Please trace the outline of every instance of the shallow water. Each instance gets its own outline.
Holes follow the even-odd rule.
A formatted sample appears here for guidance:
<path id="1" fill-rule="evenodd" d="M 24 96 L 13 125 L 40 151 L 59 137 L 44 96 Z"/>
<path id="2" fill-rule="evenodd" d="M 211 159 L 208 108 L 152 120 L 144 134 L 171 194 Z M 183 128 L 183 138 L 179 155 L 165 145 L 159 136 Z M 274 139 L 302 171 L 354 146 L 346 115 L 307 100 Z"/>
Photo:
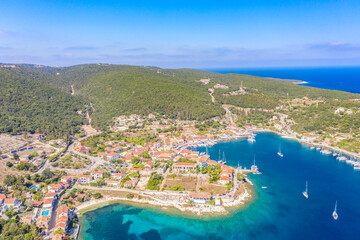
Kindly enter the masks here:
<path id="1" fill-rule="evenodd" d="M 252 144 L 244 140 L 218 144 L 208 149 L 212 159 L 218 160 L 220 151 L 225 153 L 228 164 L 234 166 L 240 165 L 249 168 L 253 162 L 254 154 L 260 170 L 263 174 L 249 177 L 255 184 L 254 188 L 256 192 L 254 199 L 241 211 L 232 209 L 232 213 L 226 217 L 194 219 L 164 213 L 158 210 L 142 209 L 122 204 L 115 204 L 85 213 L 80 219 L 81 226 L 80 239 L 110 240 L 115 239 L 147 239 L 151 240 L 160 239 L 360 239 L 360 230 L 358 226 L 360 215 L 360 171 L 354 171 L 352 167 L 343 162 L 339 162 L 332 156 L 325 156 L 301 143 L 268 133 L 261 133 L 256 136 L 256 142 Z M 336 199 L 338 202 L 339 221 L 334 221 L 331 216 Z M 309 183 L 309 199 L 305 199 L 302 194 L 307 179 Z M 276 154 L 280 143 L 285 157 L 281 158 Z M 205 151 L 204 147 L 198 150 Z M 265 185 L 267 189 L 260 188 Z"/>

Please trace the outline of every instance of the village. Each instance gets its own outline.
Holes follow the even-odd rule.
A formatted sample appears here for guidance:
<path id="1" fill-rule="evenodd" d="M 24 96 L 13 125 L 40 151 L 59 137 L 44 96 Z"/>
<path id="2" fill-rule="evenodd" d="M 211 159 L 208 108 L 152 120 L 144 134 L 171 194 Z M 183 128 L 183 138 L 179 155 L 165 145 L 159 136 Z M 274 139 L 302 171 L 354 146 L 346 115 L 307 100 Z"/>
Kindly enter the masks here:
<path id="1" fill-rule="evenodd" d="M 149 119 L 154 119 L 155 115 L 150 115 L 145 118 L 134 114 L 128 116 L 121 116 L 115 120 L 111 133 L 85 126 L 82 134 L 69 143 L 62 139 L 44 140 L 44 135 L 38 134 L 27 136 L 28 142 L 14 142 L 15 149 L 10 149 L 8 145 L 7 153 L 3 153 L 2 159 L 6 161 L 12 157 L 11 165 L 6 163 L 10 175 L 3 177 L 4 185 L 0 199 L 0 214 L 2 219 L 19 218 L 21 223 L 34 224 L 40 229 L 44 239 L 76 239 L 79 229 L 77 216 L 90 207 L 103 203 L 121 201 L 153 205 L 165 210 L 176 209 L 182 212 L 200 216 L 206 214 L 228 214 L 226 208 L 241 206 L 251 195 L 251 182 L 247 175 L 260 173 L 255 163 L 248 169 L 239 165 L 236 167 L 227 165 L 225 156 L 221 155 L 216 161 L 210 158 L 206 148 L 218 143 L 246 137 L 251 141 L 255 131 L 273 131 L 288 137 L 293 137 L 286 115 L 280 114 L 271 119 L 267 128 L 251 125 L 240 127 L 228 120 L 220 119 L 203 125 L 188 121 L 175 122 L 182 127 L 174 127 L 174 121 L 168 119 L 154 120 L 149 124 Z M 314 145 L 318 144 L 316 136 L 306 134 L 296 140 Z M 205 149 L 199 153 L 198 148 Z"/>
<path id="2" fill-rule="evenodd" d="M 105 134 L 95 129 L 92 135 L 82 137 L 68 144 L 60 140 L 43 141 L 44 136 L 38 134 L 28 137 L 29 142 L 18 143 L 18 148 L 9 150 L 8 154 L 3 153 L 2 157 L 5 161 L 12 156 L 11 163 L 15 166 L 9 167 L 11 175 L 7 175 L 4 180 L 5 187 L 0 195 L 1 199 L 0 216 L 4 219 L 19 218 L 21 223 L 34 224 L 41 229 L 44 239 L 62 239 L 66 236 L 75 240 L 79 229 L 77 222 L 77 212 L 82 209 L 98 202 L 117 199 L 151 204 L 167 208 L 172 207 L 184 212 L 194 213 L 200 215 L 210 213 L 227 213 L 225 207 L 240 206 L 250 195 L 250 191 L 247 185 L 246 174 L 254 171 L 240 166 L 236 168 L 226 165 L 226 158 L 214 162 L 207 153 L 193 150 L 194 148 L 211 146 L 221 141 L 227 141 L 249 135 L 252 131 L 257 130 L 255 126 L 238 127 L 234 124 L 224 125 L 215 132 L 203 135 L 193 134 L 183 134 L 187 131 L 177 132 L 160 132 L 148 142 L 142 141 L 132 141 L 126 138 L 117 140 L 110 134 Z M 127 127 L 135 121 L 144 121 L 135 115 L 125 118 Z M 72 164 L 66 164 L 63 159 L 68 159 Z M 83 164 L 74 165 L 77 161 Z M 91 140 L 96 139 L 96 144 Z"/>

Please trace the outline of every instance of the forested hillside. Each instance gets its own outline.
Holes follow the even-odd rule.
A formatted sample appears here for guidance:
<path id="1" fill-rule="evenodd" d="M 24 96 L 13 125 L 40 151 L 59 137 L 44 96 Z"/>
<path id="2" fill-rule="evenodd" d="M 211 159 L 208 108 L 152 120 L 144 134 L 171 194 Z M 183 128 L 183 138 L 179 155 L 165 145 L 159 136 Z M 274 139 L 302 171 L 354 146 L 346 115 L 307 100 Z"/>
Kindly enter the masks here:
<path id="1" fill-rule="evenodd" d="M 27 64 L 22 64 L 8 69 L 0 69 L 1 92 L 0 125 L 0 132 L 18 133 L 23 131 L 42 132 L 57 136 L 76 131 L 85 119 L 75 112 L 80 109 L 89 109 L 90 102 L 93 107 L 90 112 L 93 125 L 105 127 L 112 123 L 113 118 L 122 115 L 134 114 L 146 115 L 150 113 L 157 113 L 171 118 L 195 120 L 204 120 L 216 116 L 222 115 L 226 112 L 221 106 L 227 104 L 242 108 L 263 109 L 274 109 L 285 102 L 295 98 L 307 97 L 311 99 L 334 100 L 345 101 L 352 98 L 360 98 L 358 94 L 315 88 L 293 84 L 293 81 L 258 77 L 240 74 L 222 74 L 213 72 L 191 69 L 164 69 L 153 67 L 101 64 L 89 64 L 66 67 L 52 67 Z M 212 102 L 208 90 L 216 84 L 225 84 L 229 89 L 214 89 L 215 103 Z M 229 93 L 239 90 L 241 84 L 246 88 L 246 93 L 235 95 Z M 198 81 L 203 78 L 211 78 L 210 84 L 205 85 Z M 292 116 L 300 121 L 300 115 Z M 302 127 L 311 128 L 310 123 Z M 69 94 L 73 87 L 74 95 Z"/>
<path id="2" fill-rule="evenodd" d="M 74 133 L 79 129 L 79 125 L 86 119 L 75 112 L 84 108 L 84 102 L 78 98 L 73 96 L 42 82 L 12 71 L 4 69 L 0 69 L 0 132 L 14 134 L 24 132 L 37 132 L 58 137 Z"/>
<path id="3" fill-rule="evenodd" d="M 79 91 L 79 94 L 88 98 L 94 104 L 95 110 L 92 116 L 95 124 L 103 124 L 115 117 L 124 114 L 131 114 L 133 113 L 146 115 L 150 113 L 158 113 L 172 118 L 187 119 L 204 120 L 224 113 L 224 110 L 218 105 L 213 104 L 209 95 L 205 89 L 169 80 L 162 76 L 156 76 L 139 72 L 117 71 L 95 76 L 84 88 Z"/>

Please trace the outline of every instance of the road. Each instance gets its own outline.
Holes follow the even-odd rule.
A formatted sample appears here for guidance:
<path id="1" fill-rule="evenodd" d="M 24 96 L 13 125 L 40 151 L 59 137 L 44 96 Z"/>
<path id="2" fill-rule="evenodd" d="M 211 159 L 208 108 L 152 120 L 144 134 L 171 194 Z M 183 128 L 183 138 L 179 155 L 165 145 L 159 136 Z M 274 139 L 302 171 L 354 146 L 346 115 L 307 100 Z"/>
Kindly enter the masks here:
<path id="1" fill-rule="evenodd" d="M 234 123 L 232 116 L 232 114 L 230 110 L 227 108 L 229 107 L 221 106 L 225 109 L 227 118 L 230 120 L 230 123 Z"/>

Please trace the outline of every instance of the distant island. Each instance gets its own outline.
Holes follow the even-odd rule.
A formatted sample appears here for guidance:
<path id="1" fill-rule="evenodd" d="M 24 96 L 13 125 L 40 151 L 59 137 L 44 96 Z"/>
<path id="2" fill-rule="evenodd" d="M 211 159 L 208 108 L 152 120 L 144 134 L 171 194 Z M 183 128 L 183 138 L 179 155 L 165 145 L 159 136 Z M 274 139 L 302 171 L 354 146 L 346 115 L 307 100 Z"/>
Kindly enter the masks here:
<path id="1" fill-rule="evenodd" d="M 21 228 L 36 239 L 42 232 L 57 240 L 65 236 L 76 239 L 79 229 L 77 215 L 98 205 L 121 201 L 159 206 L 165 211 L 169 208 L 175 208 L 186 213 L 199 215 L 210 214 L 227 214 L 230 207 L 239 207 L 252 197 L 252 183 L 247 175 L 261 173 L 255 162 L 250 169 L 228 166 L 224 154 L 220 152 L 218 160 L 211 159 L 207 152 L 200 152 L 193 148 L 212 146 L 220 142 L 243 138 L 253 142 L 256 132 L 271 132 L 309 144 L 320 149 L 325 154 L 335 154 L 351 162 L 355 168 L 360 169 L 360 165 L 351 159 L 360 157 L 360 95 L 341 91 L 320 89 L 301 85 L 304 81 L 258 77 L 240 74 L 224 74 L 193 69 L 165 69 L 154 67 L 102 64 L 89 64 L 66 67 L 56 67 L 28 64 L 0 64 L 0 150 L 3 186 L 0 193 L 2 226 Z M 2 234 L 12 234 L 7 227 L 3 227 Z"/>

